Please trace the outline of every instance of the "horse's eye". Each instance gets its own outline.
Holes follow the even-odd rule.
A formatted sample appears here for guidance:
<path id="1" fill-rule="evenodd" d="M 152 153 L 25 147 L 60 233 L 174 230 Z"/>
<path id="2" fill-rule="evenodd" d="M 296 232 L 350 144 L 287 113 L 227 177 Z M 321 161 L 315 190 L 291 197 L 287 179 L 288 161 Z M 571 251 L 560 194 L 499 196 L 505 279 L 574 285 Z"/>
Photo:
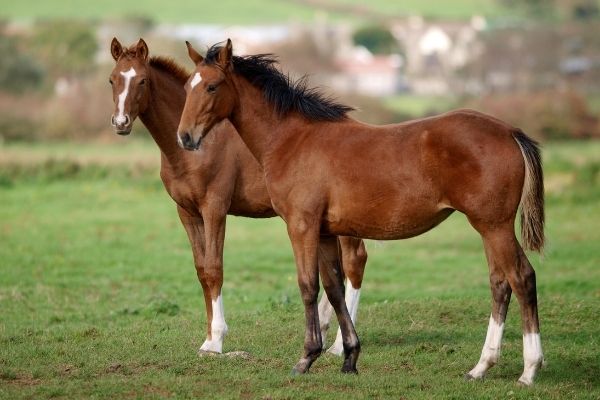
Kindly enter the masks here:
<path id="1" fill-rule="evenodd" d="M 216 91 L 217 87 L 217 85 L 208 85 L 207 87 L 207 91 L 210 93 L 214 93 Z"/>
<path id="2" fill-rule="evenodd" d="M 146 79 L 145 78 L 141 80 L 139 84 L 141 85 L 145 85 L 146 83 Z"/>
<path id="3" fill-rule="evenodd" d="M 109 84 L 112 85 L 113 85 L 113 81 L 112 78 L 109 78 Z"/>

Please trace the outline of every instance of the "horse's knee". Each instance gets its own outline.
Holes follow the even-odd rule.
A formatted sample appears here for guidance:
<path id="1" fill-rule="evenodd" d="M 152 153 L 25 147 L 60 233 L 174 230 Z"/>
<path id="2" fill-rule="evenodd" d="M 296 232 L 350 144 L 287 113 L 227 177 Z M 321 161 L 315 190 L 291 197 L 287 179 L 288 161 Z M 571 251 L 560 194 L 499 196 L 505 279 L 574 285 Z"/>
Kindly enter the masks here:
<path id="1" fill-rule="evenodd" d="M 289 237 L 302 237 L 309 233 L 311 229 L 311 224 L 304 218 L 293 218 L 287 225 Z"/>
<path id="2" fill-rule="evenodd" d="M 196 264 L 196 273 L 199 281 L 204 290 L 206 290 L 209 288 L 208 281 L 208 277 L 205 267 L 204 269 L 204 265 Z"/>
<path id="3" fill-rule="evenodd" d="M 301 293 L 301 297 L 304 304 L 309 304 L 316 303 L 319 289 L 318 284 L 316 286 L 308 283 L 303 282 L 299 282 L 299 288 Z"/>
<path id="4" fill-rule="evenodd" d="M 223 272 L 221 263 L 211 263 L 196 267 L 197 273 L 201 283 L 211 288 L 217 287 L 221 288 L 223 281 Z"/>

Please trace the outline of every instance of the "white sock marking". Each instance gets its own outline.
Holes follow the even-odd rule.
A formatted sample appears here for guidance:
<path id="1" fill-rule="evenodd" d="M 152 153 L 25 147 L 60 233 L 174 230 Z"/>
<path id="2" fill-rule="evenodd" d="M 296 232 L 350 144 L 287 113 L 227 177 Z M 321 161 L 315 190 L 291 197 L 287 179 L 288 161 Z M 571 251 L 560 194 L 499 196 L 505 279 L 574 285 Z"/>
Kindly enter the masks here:
<path id="1" fill-rule="evenodd" d="M 527 385 L 531 385 L 538 369 L 541 365 L 543 361 L 543 355 L 540 334 L 538 333 L 529 333 L 524 335 L 523 336 L 523 347 L 524 369 L 523 373 L 519 380 L 520 383 Z"/>
<path id="2" fill-rule="evenodd" d="M 353 324 L 355 324 L 360 296 L 360 289 L 355 289 L 352 285 L 349 279 L 347 279 L 346 286 L 345 301 Z M 343 354 L 343 341 L 340 327 L 338 329 L 336 339 L 334 343 L 327 351 L 333 354 L 339 355 Z"/>
<path id="3" fill-rule="evenodd" d="M 219 295 L 216 300 L 212 300 L 212 309 L 211 332 L 211 339 L 206 339 L 200 349 L 206 351 L 221 353 L 222 351 L 223 340 L 228 330 L 224 316 L 224 311 L 221 294 Z"/>
<path id="4" fill-rule="evenodd" d="M 128 71 L 119 73 L 125 78 L 124 88 L 123 91 L 119 94 L 118 99 L 118 114 L 115 118 L 115 122 L 118 124 L 122 124 L 126 122 L 126 119 L 124 115 L 124 106 L 126 98 L 128 94 L 129 88 L 132 78 L 136 76 L 136 72 L 132 66 Z"/>
<path id="5" fill-rule="evenodd" d="M 202 79 L 199 73 L 200 72 L 196 72 L 191 82 L 190 83 L 192 89 L 198 84 L 202 81 Z"/>
<path id="6" fill-rule="evenodd" d="M 474 378 L 481 378 L 485 375 L 486 371 L 498 362 L 501 351 L 501 345 L 504 327 L 504 323 L 498 324 L 491 315 L 490 318 L 485 341 L 479 362 L 469 373 Z"/>
<path id="7" fill-rule="evenodd" d="M 332 314 L 333 314 L 333 307 L 329 301 L 326 293 L 324 293 L 319 303 L 318 308 L 320 327 L 322 339 L 323 348 L 325 348 L 326 342 L 326 336 Z"/>

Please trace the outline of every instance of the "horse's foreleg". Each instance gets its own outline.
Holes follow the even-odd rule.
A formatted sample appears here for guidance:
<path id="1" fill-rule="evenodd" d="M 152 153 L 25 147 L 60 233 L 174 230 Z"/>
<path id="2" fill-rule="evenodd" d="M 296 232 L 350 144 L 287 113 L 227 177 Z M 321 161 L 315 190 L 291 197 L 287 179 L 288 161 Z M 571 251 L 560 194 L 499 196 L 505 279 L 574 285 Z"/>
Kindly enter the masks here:
<path id="1" fill-rule="evenodd" d="M 224 337 L 227 333 L 228 329 L 227 325 L 225 321 L 223 303 L 221 293 L 223 281 L 223 250 L 225 233 L 226 215 L 226 210 L 221 210 L 220 207 L 210 208 L 208 207 L 202 211 L 205 229 L 205 253 L 203 267 L 201 274 L 201 279 L 205 284 L 208 290 L 205 290 L 205 299 L 207 291 L 209 294 L 207 301 L 207 311 L 209 308 L 209 300 L 211 312 L 207 313 L 208 321 L 208 333 L 207 338 L 200 348 L 200 351 L 213 352 L 221 353 L 223 344 Z"/>
<path id="2" fill-rule="evenodd" d="M 360 350 L 360 344 L 350 315 L 343 295 L 343 275 L 340 262 L 340 253 L 337 241 L 335 237 L 330 237 L 322 236 L 319 245 L 319 265 L 320 273 L 324 288 L 338 319 L 342 334 L 342 346 L 345 358 L 342 372 L 351 372 L 356 373 L 356 365 Z"/>
<path id="3" fill-rule="evenodd" d="M 345 291 L 345 302 L 354 326 L 356 325 L 356 319 L 361 288 L 367 257 L 366 249 L 363 240 L 351 237 L 339 237 L 339 243 L 341 251 L 342 263 L 344 274 L 347 277 Z M 339 355 L 343 355 L 343 343 L 341 329 L 338 328 L 336 338 L 334 343 L 327 351 L 333 354 Z M 321 324 L 323 327 L 323 320 Z"/>
<path id="4" fill-rule="evenodd" d="M 204 262 L 205 254 L 205 232 L 203 219 L 199 217 L 193 217 L 182 208 L 178 206 L 177 208 L 180 219 L 185 229 L 192 248 L 195 267 L 198 279 L 202 287 L 205 303 L 207 318 L 207 342 L 211 337 L 212 304 L 211 299 L 210 288 L 206 279 L 205 266 Z"/>
<path id="5" fill-rule="evenodd" d="M 307 372 L 312 364 L 320 355 L 322 351 L 322 344 L 317 305 L 317 299 L 319 288 L 318 260 L 319 228 L 318 221 L 309 221 L 303 218 L 287 220 L 287 225 L 296 263 L 298 283 L 305 311 L 305 328 L 304 351 L 303 356 L 293 368 L 292 374 L 302 374 Z"/>

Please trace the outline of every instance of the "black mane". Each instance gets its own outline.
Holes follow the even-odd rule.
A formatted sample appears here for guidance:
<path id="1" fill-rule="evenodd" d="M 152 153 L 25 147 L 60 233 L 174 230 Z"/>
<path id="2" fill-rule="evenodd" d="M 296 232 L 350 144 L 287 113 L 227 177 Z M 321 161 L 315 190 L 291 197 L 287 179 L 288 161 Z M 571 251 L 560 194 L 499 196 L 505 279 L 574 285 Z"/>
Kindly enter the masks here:
<path id="1" fill-rule="evenodd" d="M 322 94 L 318 88 L 308 87 L 306 75 L 294 82 L 289 75 L 284 74 L 276 68 L 278 62 L 274 54 L 259 54 L 243 56 L 232 56 L 234 71 L 242 76 L 255 86 L 263 91 L 266 100 L 275 106 L 278 115 L 285 115 L 292 111 L 297 111 L 310 120 L 325 121 L 339 121 L 347 118 L 347 113 L 353 110 L 353 108 L 339 103 L 332 98 Z M 216 64 L 221 45 L 213 45 L 208 51 L 204 60 L 207 65 L 212 65 Z"/>

